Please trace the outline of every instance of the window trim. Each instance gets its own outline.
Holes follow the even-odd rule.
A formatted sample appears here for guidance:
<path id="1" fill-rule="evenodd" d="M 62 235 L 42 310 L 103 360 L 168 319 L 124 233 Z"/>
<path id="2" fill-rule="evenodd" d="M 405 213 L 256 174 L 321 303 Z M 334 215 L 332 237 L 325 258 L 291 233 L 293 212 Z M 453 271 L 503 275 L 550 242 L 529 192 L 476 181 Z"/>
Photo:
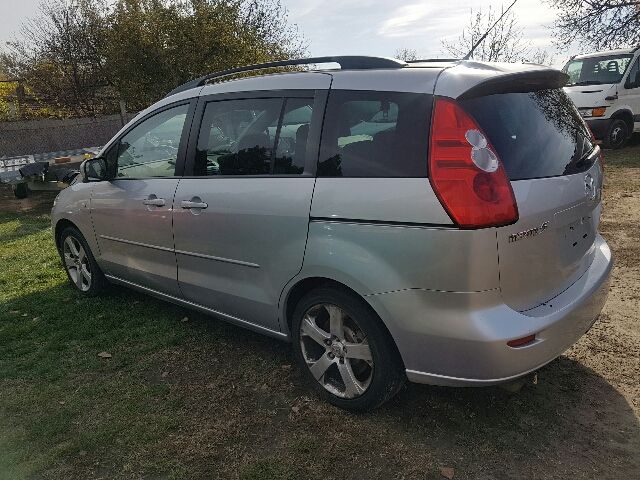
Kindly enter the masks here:
<path id="1" fill-rule="evenodd" d="M 116 177 L 110 181 L 123 180 L 162 179 L 172 179 L 181 178 L 184 171 L 185 163 L 185 158 L 188 140 L 193 122 L 194 114 L 197 103 L 197 97 L 193 97 L 164 105 L 146 114 L 135 122 L 130 125 L 116 138 L 112 140 L 102 156 L 107 157 L 111 154 L 113 150 L 118 148 L 120 142 L 125 136 L 144 122 L 152 117 L 170 109 L 188 105 L 185 121 L 182 129 L 174 173 L 172 176 L 127 177 Z"/>
<path id="2" fill-rule="evenodd" d="M 632 90 L 636 88 L 640 88 L 640 85 L 632 86 L 631 85 L 631 76 L 633 72 L 634 68 L 638 67 L 637 68 L 640 73 L 640 56 L 636 56 L 634 63 L 630 63 L 630 67 L 627 69 L 625 82 L 624 83 L 624 88 L 630 90 Z"/>
<path id="3" fill-rule="evenodd" d="M 329 89 L 328 86 L 326 90 L 299 89 L 293 90 L 288 89 L 241 92 L 230 92 L 207 95 L 199 97 L 195 110 L 188 142 L 182 179 L 202 179 L 277 178 L 302 178 L 315 177 L 319 152 L 320 139 Z M 198 140 L 207 103 L 232 100 L 271 99 L 273 98 L 283 100 L 294 98 L 313 98 L 313 109 L 307 146 L 304 170 L 302 174 L 278 174 L 242 175 L 216 175 L 206 176 L 194 174 Z M 278 127 L 280 127 L 282 112 L 281 113 Z M 287 105 L 284 100 L 281 105 Z"/>

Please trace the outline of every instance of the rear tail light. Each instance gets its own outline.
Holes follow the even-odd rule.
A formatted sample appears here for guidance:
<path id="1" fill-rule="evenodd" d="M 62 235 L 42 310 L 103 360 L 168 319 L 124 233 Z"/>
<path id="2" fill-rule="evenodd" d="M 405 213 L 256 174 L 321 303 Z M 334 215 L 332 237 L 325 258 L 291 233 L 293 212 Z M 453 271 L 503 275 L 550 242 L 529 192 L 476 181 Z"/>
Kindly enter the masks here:
<path id="1" fill-rule="evenodd" d="M 501 161 L 486 135 L 472 117 L 463 110 L 453 99 L 437 98 L 435 104 L 431 132 L 429 159 L 429 179 L 434 190 L 441 203 L 453 221 L 462 228 L 478 228 L 507 225 L 518 220 L 518 211 L 512 188 Z"/>

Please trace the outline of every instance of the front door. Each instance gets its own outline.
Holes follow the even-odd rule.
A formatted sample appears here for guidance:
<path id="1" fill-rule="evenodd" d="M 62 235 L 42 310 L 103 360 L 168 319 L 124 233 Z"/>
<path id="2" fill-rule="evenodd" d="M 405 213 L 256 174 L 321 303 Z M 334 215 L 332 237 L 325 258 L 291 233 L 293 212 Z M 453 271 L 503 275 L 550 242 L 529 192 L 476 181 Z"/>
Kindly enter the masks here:
<path id="1" fill-rule="evenodd" d="M 633 131 L 640 132 L 640 57 L 638 57 L 629 69 L 623 88 L 619 90 L 620 103 L 624 105 L 628 105 L 631 109 L 634 116 L 634 127 Z"/>
<path id="2" fill-rule="evenodd" d="M 298 90 L 290 92 L 265 93 L 258 98 L 246 98 L 241 95 L 205 97 L 200 100 L 195 117 L 202 119 L 197 140 L 193 138 L 188 155 L 192 175 L 181 180 L 175 196 L 174 231 L 179 284 L 184 297 L 188 300 L 239 320 L 271 330 L 278 330 L 278 300 L 283 288 L 299 271 L 302 265 L 308 229 L 309 212 L 315 177 L 312 172 L 317 154 L 317 143 L 327 91 Z M 325 76 L 327 90 L 331 77 Z"/>
<path id="3" fill-rule="evenodd" d="M 177 273 L 172 231 L 172 212 L 174 196 L 179 180 L 176 174 L 176 166 L 180 156 L 182 138 L 187 132 L 189 104 L 181 104 L 160 111 L 144 119 L 130 130 L 113 145 L 105 155 L 110 168 L 114 169 L 114 180 L 95 183 L 91 199 L 91 214 L 99 248 L 99 257 L 101 265 L 106 274 L 171 295 L 178 296 Z"/>

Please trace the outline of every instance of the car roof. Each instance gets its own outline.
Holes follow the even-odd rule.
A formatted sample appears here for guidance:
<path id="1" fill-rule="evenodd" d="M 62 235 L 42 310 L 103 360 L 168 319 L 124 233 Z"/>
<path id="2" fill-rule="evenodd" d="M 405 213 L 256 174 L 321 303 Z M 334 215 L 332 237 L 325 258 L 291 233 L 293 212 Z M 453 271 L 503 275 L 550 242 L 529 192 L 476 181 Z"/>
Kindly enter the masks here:
<path id="1" fill-rule="evenodd" d="M 254 75 L 239 78 L 223 77 L 216 79 L 212 82 L 168 96 L 173 101 L 203 95 L 233 92 L 296 89 L 311 89 L 322 88 L 323 85 L 318 75 L 330 75 L 333 79 L 332 88 L 363 90 L 374 89 L 383 91 L 430 92 L 437 77 L 443 70 L 453 69 L 452 73 L 480 80 L 487 77 L 536 70 L 549 70 L 546 66 L 529 63 L 522 64 L 448 59 L 428 59 L 412 61 L 398 68 L 336 69 L 332 68 L 307 70 L 294 72 L 261 73 L 257 69 Z"/>
<path id="2" fill-rule="evenodd" d="M 631 54 L 635 53 L 638 49 L 638 47 L 634 48 L 616 49 L 606 51 L 594 52 L 586 54 L 577 55 L 572 59 L 582 59 L 598 57 L 605 56 L 611 56 L 625 54 Z"/>

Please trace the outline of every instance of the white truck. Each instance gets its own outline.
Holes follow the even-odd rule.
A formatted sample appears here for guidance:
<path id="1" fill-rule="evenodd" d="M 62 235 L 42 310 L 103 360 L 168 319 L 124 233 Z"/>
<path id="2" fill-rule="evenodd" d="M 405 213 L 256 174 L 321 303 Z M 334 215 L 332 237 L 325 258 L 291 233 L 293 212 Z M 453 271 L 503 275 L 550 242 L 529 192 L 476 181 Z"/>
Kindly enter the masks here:
<path id="1" fill-rule="evenodd" d="M 632 49 L 622 49 L 592 53 L 572 57 L 562 69 L 571 77 L 564 89 L 576 106 L 597 139 L 601 141 L 606 148 L 622 148 L 633 132 L 640 132 L 640 46 Z"/>

